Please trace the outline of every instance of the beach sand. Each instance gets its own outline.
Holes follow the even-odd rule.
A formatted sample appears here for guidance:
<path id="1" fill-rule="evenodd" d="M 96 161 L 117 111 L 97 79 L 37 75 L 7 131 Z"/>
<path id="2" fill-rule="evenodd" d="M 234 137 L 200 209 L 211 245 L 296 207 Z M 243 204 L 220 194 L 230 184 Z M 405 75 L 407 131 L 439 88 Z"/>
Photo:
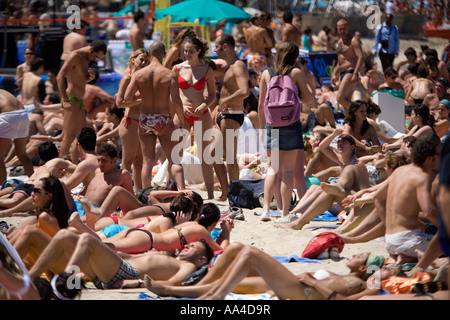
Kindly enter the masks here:
<path id="1" fill-rule="evenodd" d="M 311 227 L 324 227 L 334 225 L 338 222 L 324 222 L 314 221 L 305 226 L 303 230 L 294 231 L 276 228 L 273 221 L 261 222 L 255 212 L 259 214 L 263 211 L 261 207 L 252 210 L 244 209 L 245 221 L 235 221 L 235 227 L 231 234 L 231 242 L 238 241 L 245 244 L 254 246 L 273 256 L 287 256 L 296 255 L 300 257 L 308 242 L 318 233 L 331 230 L 323 228 L 313 229 Z M 327 260 L 317 261 L 321 263 L 307 263 L 291 262 L 283 265 L 296 275 L 305 272 L 313 272 L 319 269 L 323 269 L 344 275 L 349 273 L 346 263 L 353 255 L 365 252 L 370 252 L 387 257 L 383 237 L 366 243 L 350 244 L 345 245 L 339 261 Z M 88 290 L 82 294 L 81 300 L 138 300 L 141 293 L 155 297 L 150 291 L 142 289 L 110 290 L 99 291 L 95 290 Z M 426 44 L 431 48 L 438 49 L 439 56 L 448 40 L 438 38 L 430 38 L 426 41 L 401 40 L 400 53 L 396 63 L 405 59 L 403 52 L 409 45 L 420 52 L 420 45 Z M 27 218 L 14 216 L 14 217 L 0 219 L 12 224 L 17 225 Z M 372 39 L 363 39 L 363 50 L 371 50 L 373 43 Z M 219 202 L 213 201 L 223 211 L 228 209 L 228 202 Z M 205 199 L 207 192 L 198 191 Z M 221 195 L 217 191 L 216 196 Z"/>

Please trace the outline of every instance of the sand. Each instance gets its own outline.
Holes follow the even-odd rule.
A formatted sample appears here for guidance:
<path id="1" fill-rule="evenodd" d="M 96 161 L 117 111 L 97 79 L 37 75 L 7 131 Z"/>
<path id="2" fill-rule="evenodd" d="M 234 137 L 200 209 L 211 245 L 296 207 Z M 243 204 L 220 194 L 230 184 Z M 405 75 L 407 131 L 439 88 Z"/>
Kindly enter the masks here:
<path id="1" fill-rule="evenodd" d="M 251 209 L 244 209 L 245 221 L 235 221 L 235 227 L 231 234 L 231 240 L 254 246 L 273 256 L 280 256 L 301 255 L 307 244 L 317 233 L 330 230 L 324 228 L 314 229 L 310 227 L 322 227 L 336 225 L 336 222 L 312 222 L 304 227 L 303 230 L 288 230 L 276 228 L 273 221 L 261 222 L 255 213 L 261 214 L 262 208 Z M 383 237 L 366 243 L 352 244 L 346 244 L 341 254 L 341 259 L 337 261 L 329 260 L 323 260 L 319 263 L 305 263 L 291 262 L 283 265 L 296 275 L 304 272 L 313 272 L 319 269 L 323 269 L 344 275 L 349 272 L 346 264 L 353 255 L 365 252 L 370 252 L 387 257 Z M 141 293 L 155 297 L 152 293 L 145 289 L 128 289 L 124 290 L 108 290 L 102 291 L 90 290 L 83 293 L 81 299 L 86 300 L 138 300 Z M 439 38 L 430 38 L 425 41 L 401 40 L 400 53 L 396 63 L 405 59 L 403 52 L 410 45 L 420 52 L 420 45 L 426 44 L 437 49 L 440 56 L 443 46 L 449 41 Z M 16 216 L 8 218 L 0 218 L 14 225 L 19 225 L 25 218 Z M 371 50 L 373 42 L 371 39 L 363 39 L 363 50 Z M 222 211 L 228 209 L 228 202 L 221 202 L 211 201 L 217 204 Z M 207 192 L 198 191 L 205 199 Z M 221 195 L 217 191 L 216 196 Z"/>

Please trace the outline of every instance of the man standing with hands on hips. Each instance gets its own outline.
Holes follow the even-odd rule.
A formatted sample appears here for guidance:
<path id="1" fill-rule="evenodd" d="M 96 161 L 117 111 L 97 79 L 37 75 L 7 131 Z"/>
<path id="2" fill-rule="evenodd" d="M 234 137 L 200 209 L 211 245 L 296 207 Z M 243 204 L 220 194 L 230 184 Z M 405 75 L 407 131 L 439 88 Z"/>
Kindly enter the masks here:
<path id="1" fill-rule="evenodd" d="M 384 72 L 388 68 L 393 66 L 393 60 L 397 57 L 399 50 L 399 34 L 398 27 L 392 23 L 393 19 L 393 14 L 387 14 L 386 21 L 376 27 L 375 39 L 374 43 L 373 52 L 379 56 L 382 66 Z"/>

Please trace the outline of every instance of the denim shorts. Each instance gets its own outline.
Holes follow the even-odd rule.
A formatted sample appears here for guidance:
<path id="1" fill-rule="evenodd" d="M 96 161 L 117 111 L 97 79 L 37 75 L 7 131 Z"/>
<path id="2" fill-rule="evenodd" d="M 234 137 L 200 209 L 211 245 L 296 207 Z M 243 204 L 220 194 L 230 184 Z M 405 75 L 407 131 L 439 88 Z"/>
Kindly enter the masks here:
<path id="1" fill-rule="evenodd" d="M 288 126 L 280 127 L 273 127 L 267 124 L 265 127 L 266 133 L 264 137 L 264 145 L 267 150 L 279 150 L 286 151 L 298 149 L 304 149 L 304 145 L 302 133 L 302 126 L 300 120 Z"/>

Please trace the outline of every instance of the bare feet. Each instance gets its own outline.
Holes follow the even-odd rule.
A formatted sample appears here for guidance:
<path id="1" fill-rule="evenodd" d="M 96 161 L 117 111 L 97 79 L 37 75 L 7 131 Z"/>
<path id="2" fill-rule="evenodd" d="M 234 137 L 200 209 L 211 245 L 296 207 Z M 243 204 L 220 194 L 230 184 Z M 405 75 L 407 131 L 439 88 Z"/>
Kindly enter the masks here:
<path id="1" fill-rule="evenodd" d="M 300 220 L 301 218 L 298 219 L 290 223 L 282 224 L 275 224 L 274 226 L 277 228 L 292 230 L 301 230 L 305 224 L 301 223 Z"/>
<path id="2" fill-rule="evenodd" d="M 213 200 L 223 202 L 227 200 L 227 195 L 226 193 L 222 193 L 222 195 L 218 198 L 216 198 Z"/>
<path id="3" fill-rule="evenodd" d="M 147 275 L 145 275 L 144 279 L 145 287 L 150 291 L 160 296 L 167 296 L 170 294 L 167 294 L 165 285 L 160 284 L 152 279 Z"/>
<path id="4" fill-rule="evenodd" d="M 78 197 L 77 199 L 81 205 L 85 212 L 86 220 L 86 225 L 93 230 L 95 230 L 95 223 L 101 215 L 100 209 L 99 208 L 95 208 L 86 198 L 82 197 Z"/>
<path id="5" fill-rule="evenodd" d="M 329 183 L 322 182 L 321 185 L 322 190 L 329 194 L 338 196 L 343 198 L 347 196 L 347 194 L 345 190 L 340 184 L 336 183 L 331 184 Z"/>

